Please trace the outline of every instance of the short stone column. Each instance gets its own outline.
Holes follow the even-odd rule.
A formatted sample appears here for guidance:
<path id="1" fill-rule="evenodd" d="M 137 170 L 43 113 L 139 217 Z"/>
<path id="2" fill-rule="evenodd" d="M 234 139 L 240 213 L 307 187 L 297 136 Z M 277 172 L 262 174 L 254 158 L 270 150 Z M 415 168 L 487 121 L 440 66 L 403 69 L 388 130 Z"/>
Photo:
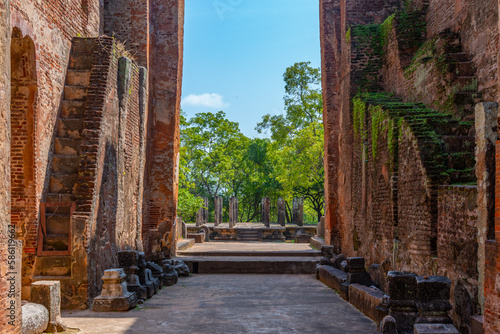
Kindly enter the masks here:
<path id="1" fill-rule="evenodd" d="M 452 324 L 453 322 L 447 313 L 453 308 L 449 301 L 450 300 L 451 282 L 448 278 L 440 276 L 420 276 L 416 278 L 417 291 L 416 296 L 416 306 L 418 310 L 418 317 L 415 323 Z"/>
<path id="2" fill-rule="evenodd" d="M 238 198 L 236 197 L 232 197 L 230 198 L 229 207 L 229 227 L 232 228 L 237 224 L 238 220 Z"/>
<path id="3" fill-rule="evenodd" d="M 118 251 L 118 258 L 119 266 L 124 269 L 126 275 L 126 279 L 128 291 L 133 292 L 137 294 L 138 299 L 144 300 L 148 298 L 147 295 L 147 291 L 145 287 L 141 285 L 140 280 L 138 275 L 139 273 L 138 260 L 139 262 L 139 252 L 134 250 L 128 250 L 124 251 Z"/>
<path id="4" fill-rule="evenodd" d="M 215 226 L 219 226 L 223 221 L 223 198 L 218 196 L 216 196 L 215 199 L 215 216 L 214 223 Z"/>
<path id="5" fill-rule="evenodd" d="M 325 218 L 326 217 L 322 216 L 319 223 L 318 222 L 317 230 L 316 236 L 320 238 L 323 239 L 325 238 Z"/>
<path id="6" fill-rule="evenodd" d="M 196 226 L 198 227 L 202 225 L 203 225 L 203 208 L 200 208 L 196 213 Z"/>
<path id="7" fill-rule="evenodd" d="M 285 226 L 286 222 L 286 207 L 285 202 L 283 198 L 279 198 L 277 204 L 278 222 L 279 225 L 284 226 Z"/>
<path id="8" fill-rule="evenodd" d="M 128 291 L 126 280 L 126 275 L 122 268 L 113 269 L 105 270 L 103 278 L 103 282 L 104 282 L 101 295 L 95 298 L 93 302 L 93 311 L 100 312 L 125 311 L 129 310 L 137 305 L 137 294 Z"/>
<path id="9" fill-rule="evenodd" d="M 294 198 L 293 201 L 293 216 L 292 223 L 299 226 L 303 226 L 303 198 Z"/>
<path id="10" fill-rule="evenodd" d="M 270 226 L 270 208 L 271 202 L 269 198 L 268 197 L 264 197 L 262 200 L 261 205 L 261 216 L 262 222 L 268 229 Z"/>
<path id="11" fill-rule="evenodd" d="M 153 262 L 146 262 L 146 268 L 150 270 L 151 270 L 153 277 L 159 280 L 159 286 L 160 290 L 164 285 L 164 281 L 165 277 L 163 270 L 163 268 L 159 265 Z"/>
<path id="12" fill-rule="evenodd" d="M 39 281 L 31 284 L 31 302 L 37 304 L 43 305 L 49 311 L 49 322 L 46 331 L 54 333 L 67 331 L 67 327 L 62 322 L 60 311 L 61 304 L 60 283 L 59 281 Z"/>
<path id="13" fill-rule="evenodd" d="M 388 290 L 390 297 L 388 302 L 389 308 L 389 315 L 395 319 L 398 333 L 413 333 L 413 328 L 418 314 L 415 302 L 417 286 L 417 275 L 413 273 L 390 271 L 387 276 L 388 278 Z"/>
<path id="14" fill-rule="evenodd" d="M 204 199 L 203 197 L 203 203 L 204 205 L 202 209 L 202 224 L 208 224 L 209 216 L 209 199 L 205 197 Z"/>

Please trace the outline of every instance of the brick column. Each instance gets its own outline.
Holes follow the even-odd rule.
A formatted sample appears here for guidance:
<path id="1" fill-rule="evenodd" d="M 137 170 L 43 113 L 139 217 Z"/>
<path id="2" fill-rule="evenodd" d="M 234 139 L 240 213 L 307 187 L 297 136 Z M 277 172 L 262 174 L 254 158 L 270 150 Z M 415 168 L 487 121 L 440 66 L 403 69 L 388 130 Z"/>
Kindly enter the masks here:
<path id="1" fill-rule="evenodd" d="M 340 20 L 340 0 L 320 0 L 320 30 L 322 65 L 323 113 L 325 148 L 324 162 L 325 168 L 325 227 L 326 233 L 325 238 L 326 243 L 340 247 L 340 229 L 337 211 L 338 166 L 339 150 L 339 126 L 340 114 L 339 95 L 340 89 L 338 77 L 338 60 L 336 57 L 338 48 L 336 39 L 335 28 L 335 20 Z"/>
<path id="2" fill-rule="evenodd" d="M 147 178 L 144 228 L 145 240 L 144 250 L 149 254 L 161 250 L 160 243 L 172 228 L 177 212 L 177 183 L 179 156 L 179 124 L 181 94 L 183 51 L 184 0 L 150 0 L 150 26 L 149 77 L 150 87 L 149 104 L 147 168 L 146 174 Z"/>
<path id="3" fill-rule="evenodd" d="M 0 188 L 2 191 L 0 193 L 0 328 L 4 329 L 10 333 L 20 333 L 21 328 L 20 311 L 20 304 L 17 305 L 18 300 L 17 295 L 9 297 L 10 284 L 7 280 L 10 272 L 7 261 L 9 253 L 9 226 L 11 222 L 10 215 L 10 137 L 10 104 L 11 100 L 10 91 L 11 80 L 10 39 L 11 32 L 10 21 L 10 0 L 0 0 Z M 16 306 L 14 323 L 8 324 L 12 320 L 7 310 L 10 306 L 13 301 Z M 19 292 L 21 284 L 20 277 L 17 277 L 17 281 L 13 282 L 17 293 Z M 17 271 L 20 271 L 20 256 L 17 260 Z"/>

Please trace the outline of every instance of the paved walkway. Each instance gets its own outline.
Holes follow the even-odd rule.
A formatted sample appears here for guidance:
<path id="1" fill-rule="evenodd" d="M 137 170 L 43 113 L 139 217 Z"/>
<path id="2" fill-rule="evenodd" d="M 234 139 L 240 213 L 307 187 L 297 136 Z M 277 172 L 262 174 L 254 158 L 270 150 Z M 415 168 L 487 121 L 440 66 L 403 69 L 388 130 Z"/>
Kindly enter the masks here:
<path id="1" fill-rule="evenodd" d="M 267 333 L 362 334 L 371 334 L 376 332 L 376 325 L 352 306 L 340 298 L 337 294 L 310 275 L 234 275 L 196 275 L 181 279 L 176 286 L 163 288 L 160 293 L 133 311 L 121 313 L 94 313 L 90 311 L 63 311 L 63 320 L 70 327 L 80 329 L 82 334 L 106 334 L 159 333 L 163 334 L 190 333 L 210 334 L 229 333 L 262 334 Z"/>

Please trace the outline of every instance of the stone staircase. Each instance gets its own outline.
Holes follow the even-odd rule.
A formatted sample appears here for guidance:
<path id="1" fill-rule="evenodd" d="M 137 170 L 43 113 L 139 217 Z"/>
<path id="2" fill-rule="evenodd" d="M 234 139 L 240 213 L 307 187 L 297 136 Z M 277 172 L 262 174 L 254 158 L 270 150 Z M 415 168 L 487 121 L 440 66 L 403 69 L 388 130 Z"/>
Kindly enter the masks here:
<path id="1" fill-rule="evenodd" d="M 74 210 L 77 197 L 76 189 L 80 159 L 80 149 L 82 133 L 84 126 L 83 120 L 92 64 L 93 39 L 74 38 L 72 45 L 64 91 L 64 96 L 56 126 L 56 133 L 53 145 L 53 157 L 51 169 L 49 189 L 46 198 L 46 202 L 41 204 L 45 209 L 41 214 L 45 214 L 45 230 L 39 240 L 38 256 L 36 261 L 34 281 L 43 280 L 60 280 L 62 286 L 71 279 L 71 247 L 70 243 L 71 229 L 71 215 Z"/>
<path id="2" fill-rule="evenodd" d="M 238 234 L 237 239 L 239 241 L 245 242 L 258 241 L 262 241 L 263 237 L 262 236 L 262 231 L 261 231 L 257 229 L 241 229 L 243 230 L 238 230 Z"/>

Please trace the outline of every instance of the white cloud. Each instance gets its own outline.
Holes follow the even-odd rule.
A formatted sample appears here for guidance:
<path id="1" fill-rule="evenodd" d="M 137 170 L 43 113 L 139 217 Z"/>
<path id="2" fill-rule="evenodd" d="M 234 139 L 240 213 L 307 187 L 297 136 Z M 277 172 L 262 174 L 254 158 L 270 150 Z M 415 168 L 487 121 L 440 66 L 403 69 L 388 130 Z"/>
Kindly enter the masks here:
<path id="1" fill-rule="evenodd" d="M 221 109 L 229 106 L 229 104 L 223 101 L 223 96 L 219 94 L 211 93 L 213 94 L 207 93 L 201 95 L 191 94 L 183 99 L 182 103 L 184 106 L 201 107 L 205 107 L 215 109 Z"/>

